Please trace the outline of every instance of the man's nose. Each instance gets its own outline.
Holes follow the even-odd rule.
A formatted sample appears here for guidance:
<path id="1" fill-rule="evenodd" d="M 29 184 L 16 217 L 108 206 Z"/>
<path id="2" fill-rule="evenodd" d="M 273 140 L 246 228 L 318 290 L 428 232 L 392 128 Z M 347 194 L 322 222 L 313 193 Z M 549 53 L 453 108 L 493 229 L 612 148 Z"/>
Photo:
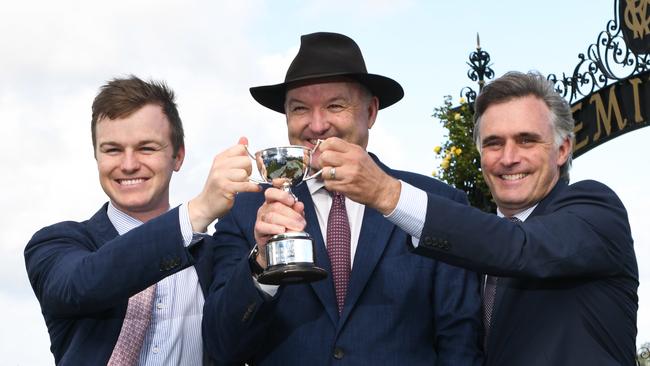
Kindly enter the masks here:
<path id="1" fill-rule="evenodd" d="M 312 114 L 309 126 L 312 131 L 313 132 L 318 135 L 324 134 L 330 127 L 328 120 L 327 113 L 320 109 L 314 109 L 314 111 Z"/>
<path id="2" fill-rule="evenodd" d="M 124 153 L 121 165 L 121 169 L 125 172 L 132 172 L 136 171 L 140 168 L 140 164 L 139 159 L 137 155 L 134 151 L 128 151 L 128 150 Z"/>
<path id="3" fill-rule="evenodd" d="M 520 153 L 519 148 L 516 143 L 508 141 L 504 144 L 503 153 L 501 159 L 501 163 L 504 165 L 512 165 L 518 163 L 520 159 Z"/>

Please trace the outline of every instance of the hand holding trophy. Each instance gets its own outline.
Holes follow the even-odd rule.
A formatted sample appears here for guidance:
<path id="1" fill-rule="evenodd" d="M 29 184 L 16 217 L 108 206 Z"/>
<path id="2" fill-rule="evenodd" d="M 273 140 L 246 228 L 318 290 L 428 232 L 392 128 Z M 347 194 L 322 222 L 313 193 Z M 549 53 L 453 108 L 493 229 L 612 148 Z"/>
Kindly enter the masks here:
<path id="1" fill-rule="evenodd" d="M 314 241 L 308 233 L 301 231 L 290 231 L 281 234 L 273 235 L 266 244 L 266 258 L 267 268 L 257 277 L 258 283 L 276 285 L 291 283 L 304 283 L 324 279 L 328 273 L 315 265 Z M 271 184 L 291 194 L 297 202 L 297 199 L 290 189 L 321 174 L 321 170 L 309 176 L 312 154 L 320 145 L 320 140 L 312 150 L 302 146 L 294 145 L 290 146 L 269 148 L 258 151 L 253 155 L 249 153 L 256 163 L 257 168 L 263 180 L 255 182 L 262 184 Z"/>

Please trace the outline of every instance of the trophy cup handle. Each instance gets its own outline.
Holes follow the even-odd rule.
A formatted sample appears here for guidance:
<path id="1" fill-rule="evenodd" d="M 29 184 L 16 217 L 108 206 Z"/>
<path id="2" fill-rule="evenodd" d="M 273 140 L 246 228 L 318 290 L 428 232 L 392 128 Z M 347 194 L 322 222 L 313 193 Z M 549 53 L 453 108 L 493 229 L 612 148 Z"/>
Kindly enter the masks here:
<path id="1" fill-rule="evenodd" d="M 322 169 L 311 175 L 308 175 L 309 169 L 305 169 L 305 174 L 303 177 L 303 181 L 305 181 L 313 179 L 317 177 L 322 174 Z M 311 167 L 311 161 L 313 154 L 318 148 L 323 140 L 319 139 L 318 139 L 316 144 L 310 152 L 308 166 Z"/>
<path id="2" fill-rule="evenodd" d="M 249 181 L 258 184 L 268 184 L 269 182 L 253 178 L 252 176 L 249 176 Z M 245 149 L 250 158 L 255 162 L 257 162 L 257 160 L 255 156 L 249 150 L 247 145 L 245 145 Z"/>

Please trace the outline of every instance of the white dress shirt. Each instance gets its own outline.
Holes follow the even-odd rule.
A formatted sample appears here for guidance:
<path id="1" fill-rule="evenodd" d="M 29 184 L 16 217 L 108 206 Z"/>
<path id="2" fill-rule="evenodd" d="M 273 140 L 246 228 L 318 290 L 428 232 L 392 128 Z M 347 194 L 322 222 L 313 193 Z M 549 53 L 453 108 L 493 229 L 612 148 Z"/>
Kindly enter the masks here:
<path id="1" fill-rule="evenodd" d="M 191 266 L 163 279 L 157 283 L 152 313 L 152 319 L 147 331 L 139 358 L 138 365 L 201 365 L 203 361 L 203 352 L 201 326 L 204 298 L 194 266 Z M 116 231 L 121 235 L 141 225 L 142 222 L 122 212 L 109 202 L 107 214 Z M 179 209 L 179 220 L 184 241 L 183 245 L 187 246 L 191 244 L 193 235 L 187 205 L 183 204 Z"/>
<path id="2" fill-rule="evenodd" d="M 427 209 L 427 193 L 407 183 L 400 181 L 401 185 L 401 191 L 397 206 L 389 215 L 385 216 L 387 219 L 408 233 L 413 237 L 413 246 L 417 248 L 424 225 Z M 536 204 L 514 215 L 523 222 L 524 222 L 536 207 Z M 496 214 L 500 217 L 505 217 L 498 208 Z"/>

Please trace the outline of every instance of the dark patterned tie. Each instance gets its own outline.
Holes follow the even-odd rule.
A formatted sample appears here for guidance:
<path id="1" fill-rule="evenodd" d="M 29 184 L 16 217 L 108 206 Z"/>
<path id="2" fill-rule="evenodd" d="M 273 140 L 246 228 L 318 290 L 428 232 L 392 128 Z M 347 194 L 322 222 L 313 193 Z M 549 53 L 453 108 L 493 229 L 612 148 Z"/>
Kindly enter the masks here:
<path id="1" fill-rule="evenodd" d="M 350 244 L 351 239 L 350 228 L 345 203 L 345 197 L 339 193 L 335 192 L 332 197 L 332 205 L 329 213 L 327 227 L 327 249 L 331 264 L 336 297 L 339 314 L 342 311 L 350 276 L 351 266 L 350 257 L 351 253 Z"/>
<path id="2" fill-rule="evenodd" d="M 107 366 L 126 366 L 137 365 L 140 353 L 143 343 L 151 318 L 156 285 L 155 284 L 129 298 L 126 314 L 119 336 Z"/>
<path id="3" fill-rule="evenodd" d="M 495 300 L 497 290 L 497 286 L 499 278 L 495 276 L 486 275 L 485 285 L 483 293 L 483 323 L 485 331 L 484 345 L 487 347 L 487 341 L 490 329 L 492 315 L 494 310 Z M 513 216 L 514 217 L 508 217 L 507 219 L 513 222 L 521 222 L 521 220 Z"/>

